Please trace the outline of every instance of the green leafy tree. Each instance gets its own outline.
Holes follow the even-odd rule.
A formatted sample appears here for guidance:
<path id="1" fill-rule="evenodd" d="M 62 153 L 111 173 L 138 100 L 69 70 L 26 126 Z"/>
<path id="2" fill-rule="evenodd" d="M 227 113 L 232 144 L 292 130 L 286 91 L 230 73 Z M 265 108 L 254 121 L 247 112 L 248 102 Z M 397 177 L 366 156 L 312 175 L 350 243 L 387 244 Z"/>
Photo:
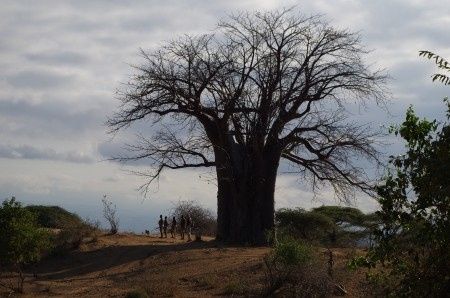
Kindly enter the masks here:
<path id="1" fill-rule="evenodd" d="M 325 215 L 333 219 L 336 224 L 341 224 L 346 223 L 356 225 L 361 224 L 364 220 L 364 213 L 359 210 L 360 209 L 350 207 L 332 206 L 320 206 L 322 207 L 313 208 L 312 211 L 318 213 Z"/>
<path id="2" fill-rule="evenodd" d="M 295 238 L 307 240 L 323 240 L 333 229 L 334 225 L 331 218 L 322 214 L 306 211 L 300 208 L 293 209 L 283 208 L 276 211 L 276 218 L 278 231 L 277 232 L 280 236 L 287 235 Z"/>
<path id="3" fill-rule="evenodd" d="M 382 209 L 378 213 L 383 222 L 383 226 L 379 229 L 376 235 L 377 244 L 369 254 L 367 265 L 382 264 L 382 276 L 388 283 L 387 293 L 394 296 L 417 297 L 443 297 L 450 293 L 450 177 L 450 103 L 446 98 L 447 112 L 447 122 L 439 124 L 436 120 L 419 119 L 411 106 L 407 111 L 405 120 L 400 126 L 391 128 L 392 132 L 402 137 L 406 142 L 406 153 L 395 157 L 391 157 L 389 172 L 382 183 L 378 186 L 379 201 Z"/>
<path id="4" fill-rule="evenodd" d="M 349 207 L 333 206 L 320 206 L 322 207 L 313 208 L 312 212 L 326 216 L 332 219 L 333 223 L 333 227 L 331 232 L 329 234 L 329 239 L 331 243 L 336 244 L 338 238 L 350 238 L 356 240 L 362 236 L 360 232 L 353 232 L 346 229 L 346 228 L 351 227 L 365 227 L 365 214 L 356 208 Z"/>
<path id="5" fill-rule="evenodd" d="M 38 226 L 35 214 L 24 208 L 13 196 L 10 200 L 5 200 L 0 208 L 0 264 L 1 268 L 10 268 L 18 272 L 17 286 L 2 285 L 13 289 L 19 292 L 23 292 L 23 285 L 25 277 L 23 273 L 23 266 L 29 263 L 38 261 L 41 257 L 43 250 L 49 246 L 49 237 L 47 232 Z"/>

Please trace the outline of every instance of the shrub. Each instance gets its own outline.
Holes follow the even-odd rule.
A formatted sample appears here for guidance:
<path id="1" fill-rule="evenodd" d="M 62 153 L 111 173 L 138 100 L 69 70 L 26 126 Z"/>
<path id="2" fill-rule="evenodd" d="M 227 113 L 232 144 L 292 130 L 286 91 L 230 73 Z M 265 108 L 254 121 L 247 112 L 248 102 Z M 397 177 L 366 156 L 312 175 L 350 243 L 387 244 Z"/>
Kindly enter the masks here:
<path id="1" fill-rule="evenodd" d="M 82 243 L 88 240 L 91 241 L 96 241 L 100 232 L 99 226 L 99 222 L 92 222 L 88 220 L 84 220 L 79 223 L 75 225 L 67 227 L 63 229 L 57 234 L 52 237 L 53 239 L 52 244 L 53 242 L 51 253 L 54 255 L 62 255 L 66 253 L 71 250 L 79 248 Z"/>
<path id="2" fill-rule="evenodd" d="M 300 208 L 295 209 L 281 209 L 276 211 L 276 218 L 278 230 L 277 233 L 281 235 L 281 236 L 285 234 L 295 238 L 313 241 L 317 241 L 325 239 L 333 229 L 334 225 L 332 219 L 323 214 L 308 212 Z"/>
<path id="3" fill-rule="evenodd" d="M 381 210 L 377 213 L 383 221 L 375 235 L 377 244 L 370 250 L 366 264 L 369 267 L 378 265 L 378 280 L 391 280 L 389 284 L 382 283 L 390 295 L 409 297 L 445 297 L 450 291 L 450 148 L 450 102 L 447 101 L 447 123 L 438 126 L 437 121 L 419 120 L 412 108 L 408 108 L 405 121 L 398 127 L 393 127 L 392 132 L 402 137 L 406 142 L 406 154 L 391 158 L 389 172 L 377 188 Z"/>
<path id="4" fill-rule="evenodd" d="M 117 211 L 117 207 L 109 200 L 108 200 L 106 195 L 105 194 L 102 200 L 103 206 L 103 214 L 105 219 L 106 219 L 110 226 L 110 233 L 113 235 L 117 233 L 119 225 L 119 221 L 118 217 L 116 213 Z"/>
<path id="5" fill-rule="evenodd" d="M 278 242 L 274 249 L 273 258 L 284 266 L 296 266 L 301 264 L 305 264 L 311 260 L 311 256 L 312 252 L 310 247 L 292 239 L 286 238 Z"/>
<path id="6" fill-rule="evenodd" d="M 212 236 L 216 234 L 217 223 L 216 219 L 211 210 L 205 208 L 193 201 L 179 201 L 173 208 L 171 213 L 171 217 L 175 216 L 178 222 L 182 215 L 186 216 L 189 214 L 192 220 L 194 229 L 198 229 L 198 230 L 201 235 L 205 235 Z"/>
<path id="7" fill-rule="evenodd" d="M 23 266 L 29 263 L 38 261 L 41 257 L 42 252 L 49 246 L 49 236 L 47 232 L 38 226 L 35 214 L 26 209 L 13 197 L 9 200 L 5 200 L 0 208 L 0 265 L 12 268 L 18 273 L 18 277 L 17 286 L 13 289 L 23 293 L 23 284 L 25 278 L 23 274 Z"/>
<path id="8" fill-rule="evenodd" d="M 71 226 L 78 225 L 82 222 L 81 218 L 77 215 L 66 210 L 58 206 L 42 206 L 39 205 L 35 206 L 30 206 L 24 207 L 28 210 L 36 214 L 38 224 L 43 227 L 47 228 L 58 229 L 63 229 Z"/>
<path id="9" fill-rule="evenodd" d="M 266 296 L 272 296 L 275 292 L 286 291 L 285 296 L 299 297 L 328 296 L 332 291 L 332 283 L 326 272 L 326 270 L 313 261 L 313 252 L 311 247 L 295 239 L 287 237 L 281 237 L 278 241 L 273 250 L 264 260 L 266 269 L 265 279 L 266 289 Z"/>

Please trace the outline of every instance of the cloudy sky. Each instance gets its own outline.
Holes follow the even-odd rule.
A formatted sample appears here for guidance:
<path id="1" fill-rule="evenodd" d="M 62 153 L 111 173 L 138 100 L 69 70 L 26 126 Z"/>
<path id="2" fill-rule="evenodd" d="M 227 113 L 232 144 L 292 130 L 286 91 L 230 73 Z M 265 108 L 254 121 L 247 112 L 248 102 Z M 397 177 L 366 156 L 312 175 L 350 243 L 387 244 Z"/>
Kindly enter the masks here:
<path id="1" fill-rule="evenodd" d="M 263 10 L 296 5 L 298 10 L 306 14 L 323 14 L 335 26 L 361 32 L 363 44 L 372 51 L 365 59 L 376 68 L 385 68 L 392 78 L 388 85 L 391 94 L 388 106 L 391 116 L 371 105 L 362 115 L 355 116 L 375 126 L 401 122 L 406 106 L 413 104 L 421 116 L 443 118 L 442 98 L 450 93 L 448 88 L 431 83 L 430 77 L 435 69 L 431 62 L 418 57 L 418 51 L 425 48 L 433 51 L 450 58 L 450 8 L 447 1 L 391 0 L 366 1 L 360 0 L 271 1 L 266 0 L 190 1 L 105 1 L 61 1 L 14 1 L 2 0 L 0 12 L 0 199 L 14 196 L 28 204 L 45 204 L 60 205 L 85 217 L 100 219 L 101 197 L 106 193 L 117 205 L 123 229 L 142 231 L 161 212 L 166 212 L 173 202 L 186 199 L 197 200 L 206 207 L 215 209 L 216 190 L 207 170 L 166 172 L 156 189 L 145 200 L 136 189 L 144 181 L 126 172 L 133 167 L 119 165 L 105 160 L 116 150 L 120 140 L 132 139 L 131 135 L 123 134 L 113 139 L 105 133 L 104 121 L 117 107 L 115 91 L 131 74 L 130 64 L 139 64 L 138 48 L 149 49 L 156 48 L 165 41 L 185 33 L 207 33 L 214 29 L 218 20 L 233 12 L 258 9 Z M 306 208 L 323 204 L 336 204 L 332 192 L 326 190 L 314 200 L 309 190 L 300 185 L 294 176 L 281 175 L 278 180 L 276 195 L 276 207 L 299 206 Z M 354 203 L 365 211 L 376 209 L 376 202 L 362 197 Z M 393 145 L 384 148 L 388 154 L 402 147 L 392 139 Z"/>

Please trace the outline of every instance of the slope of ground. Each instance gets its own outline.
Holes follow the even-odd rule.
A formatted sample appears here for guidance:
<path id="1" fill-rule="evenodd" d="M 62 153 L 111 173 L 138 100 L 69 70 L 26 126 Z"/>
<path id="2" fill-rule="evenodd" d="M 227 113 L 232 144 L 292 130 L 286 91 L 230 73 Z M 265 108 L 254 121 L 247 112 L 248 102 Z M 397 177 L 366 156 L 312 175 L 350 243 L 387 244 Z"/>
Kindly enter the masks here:
<path id="1" fill-rule="evenodd" d="M 201 297 L 216 296 L 257 295 L 263 289 L 264 271 L 263 257 L 268 254 L 270 249 L 266 247 L 231 247 L 220 245 L 210 239 L 204 242 L 188 242 L 169 238 L 161 239 L 157 237 L 125 234 L 110 236 L 101 236 L 96 242 L 83 245 L 79 250 L 73 251 L 64 256 L 48 258 L 29 270 L 23 297 L 67 297 L 71 296 L 86 297 L 124 297 L 132 291 L 146 292 L 149 296 Z M 345 262 L 351 255 L 352 251 L 340 249 L 335 252 L 336 258 L 335 275 L 349 292 L 349 297 L 357 297 L 361 295 L 361 274 L 352 276 L 344 274 Z M 4 290 L 0 288 L 0 295 L 6 295 Z"/>
<path id="2" fill-rule="evenodd" d="M 64 209 L 58 206 L 31 205 L 24 207 L 28 210 L 36 214 L 37 220 L 39 225 L 46 228 L 61 229 L 67 227 L 75 226 L 82 224 L 82 220 L 79 216 Z"/>

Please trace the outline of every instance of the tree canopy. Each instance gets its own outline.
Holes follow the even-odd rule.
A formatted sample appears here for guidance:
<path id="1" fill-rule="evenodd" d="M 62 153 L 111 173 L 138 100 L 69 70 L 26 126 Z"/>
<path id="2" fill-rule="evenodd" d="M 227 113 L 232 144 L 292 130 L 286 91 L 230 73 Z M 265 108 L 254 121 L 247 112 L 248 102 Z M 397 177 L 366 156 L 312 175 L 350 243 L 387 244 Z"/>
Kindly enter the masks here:
<path id="1" fill-rule="evenodd" d="M 319 16 L 305 17 L 290 9 L 265 12 L 241 13 L 221 22 L 213 33 L 194 36 L 187 35 L 168 42 L 157 50 L 140 52 L 145 63 L 135 67 L 136 72 L 118 95 L 122 104 L 117 112 L 109 119 L 108 124 L 113 132 L 123 129 L 140 120 L 151 121 L 153 135 L 149 138 L 141 134 L 135 144 L 128 145 L 129 155 L 116 157 L 122 161 L 147 159 L 152 166 L 149 172 L 140 173 L 148 177 L 144 190 L 167 169 L 215 167 L 218 187 L 218 232 L 225 238 L 243 238 L 238 241 L 262 241 L 264 230 L 272 228 L 274 220 L 274 194 L 277 172 L 281 158 L 291 165 L 294 172 L 305 177 L 315 188 L 325 184 L 331 185 L 339 197 L 344 198 L 356 188 L 368 192 L 372 190 L 365 171 L 354 161 L 360 157 L 377 163 L 377 151 L 374 146 L 376 134 L 368 126 L 350 121 L 345 103 L 373 100 L 379 103 L 384 100 L 384 74 L 372 70 L 362 61 L 366 50 L 361 46 L 359 35 L 348 31 L 334 28 Z"/>
<path id="2" fill-rule="evenodd" d="M 400 126 L 392 127 L 392 132 L 402 137 L 406 143 L 406 153 L 398 156 L 392 156 L 389 163 L 390 167 L 388 174 L 378 187 L 379 201 L 382 209 L 377 213 L 382 222 L 376 234 L 377 245 L 370 251 L 367 265 L 381 264 L 386 266 L 379 270 L 384 278 L 387 291 L 396 295 L 408 297 L 442 297 L 450 292 L 450 175 L 450 103 L 446 98 L 447 112 L 447 122 L 439 124 L 436 120 L 419 119 L 411 106 L 407 111 L 405 120 Z"/>
<path id="3" fill-rule="evenodd" d="M 128 147 L 135 155 L 121 157 L 122 161 L 148 158 L 156 168 L 149 176 L 150 180 L 157 177 L 166 168 L 174 169 L 218 165 L 212 151 L 222 137 L 230 138 L 238 146 L 246 146 L 258 142 L 262 151 L 266 147 L 277 145 L 283 149 L 282 157 L 296 165 L 301 173 L 311 173 L 316 179 L 327 180 L 338 187 L 350 184 L 364 186 L 360 168 L 350 164 L 351 155 L 363 155 L 372 159 L 376 154 L 371 144 L 373 133 L 367 131 L 365 126 L 346 122 L 347 116 L 342 104 L 347 101 L 373 98 L 378 101 L 383 100 L 383 74 L 370 71 L 360 57 L 366 52 L 361 45 L 357 34 L 333 28 L 318 16 L 307 17 L 299 15 L 290 10 L 263 13 L 242 13 L 220 23 L 215 33 L 197 36 L 187 35 L 169 42 L 154 52 L 140 52 L 145 63 L 134 68 L 137 72 L 119 93 L 123 107 L 107 122 L 113 131 L 126 127 L 138 120 L 147 119 L 160 127 L 152 139 L 140 138 L 139 142 Z"/>

